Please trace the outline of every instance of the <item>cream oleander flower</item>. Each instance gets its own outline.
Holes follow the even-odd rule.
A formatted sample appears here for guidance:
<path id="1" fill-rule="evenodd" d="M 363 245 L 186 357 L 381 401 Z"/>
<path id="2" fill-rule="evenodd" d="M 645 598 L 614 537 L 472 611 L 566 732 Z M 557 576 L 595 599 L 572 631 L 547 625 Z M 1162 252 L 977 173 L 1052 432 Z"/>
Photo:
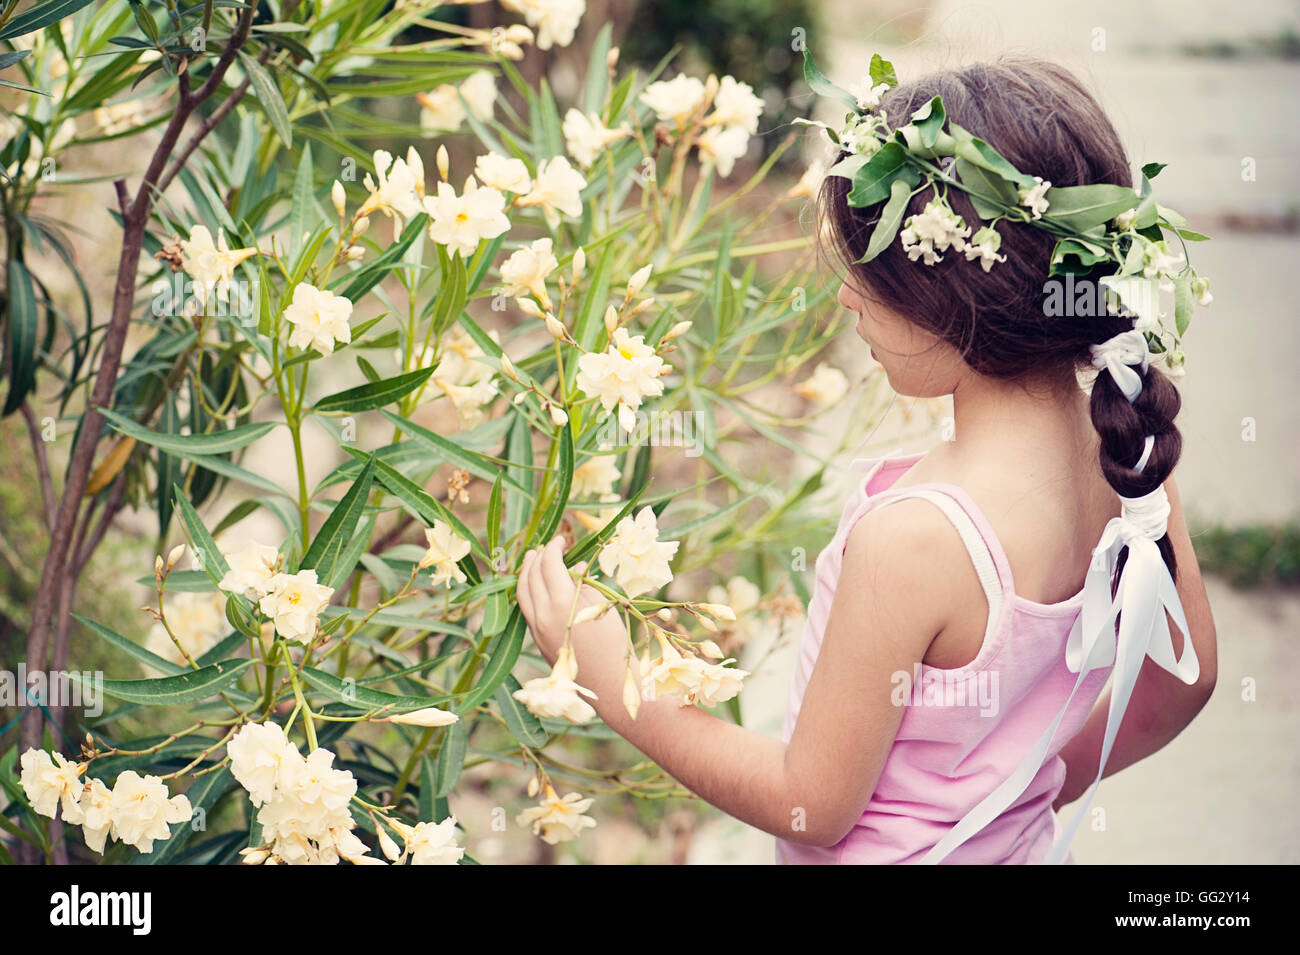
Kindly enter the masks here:
<path id="1" fill-rule="evenodd" d="M 472 430 L 486 419 L 486 410 L 499 393 L 496 383 L 488 378 L 467 386 L 457 385 L 435 376 L 432 381 L 452 402 L 458 413 L 462 430 Z"/>
<path id="2" fill-rule="evenodd" d="M 532 187 L 532 182 L 525 164 L 522 160 L 510 157 L 503 157 L 493 151 L 478 157 L 475 164 L 474 173 L 478 180 L 486 186 L 519 195 L 526 194 Z"/>
<path id="3" fill-rule="evenodd" d="M 682 706 L 689 705 L 701 682 L 701 667 L 704 661 L 694 656 L 684 656 L 661 634 L 656 634 L 660 647 L 659 656 L 652 661 L 644 660 L 641 670 L 641 695 L 644 700 L 651 701 L 663 698 L 676 698 Z"/>
<path id="4" fill-rule="evenodd" d="M 281 636 L 291 640 L 309 640 L 314 637 L 318 614 L 327 605 L 334 591 L 329 587 L 318 583 L 316 570 L 310 568 L 294 574 L 278 573 L 272 580 L 272 590 L 260 600 L 259 607 L 263 613 L 273 618 L 275 629 Z"/>
<path id="5" fill-rule="evenodd" d="M 273 843 L 273 855 L 267 860 L 295 864 L 337 864 L 340 857 L 359 864 L 371 862 L 366 848 L 351 831 L 355 825 L 348 808 L 356 789 L 356 781 L 350 772 L 332 767 L 334 753 L 324 749 L 316 749 L 308 757 L 291 762 L 283 768 L 271 799 L 257 813 L 265 837 Z"/>
<path id="6" fill-rule="evenodd" d="M 570 108 L 565 115 L 562 128 L 567 150 L 581 167 L 590 167 L 602 151 L 612 143 L 631 135 L 631 130 L 625 123 L 614 129 L 606 128 L 597 112 L 585 113 L 575 108 Z"/>
<path id="7" fill-rule="evenodd" d="M 348 344 L 351 340 L 349 320 L 353 306 L 349 299 L 306 283 L 300 283 L 295 287 L 291 304 L 284 310 L 284 319 L 294 327 L 287 342 L 291 346 L 305 349 L 314 348 L 323 355 L 332 353 L 336 341 Z"/>
<path id="8" fill-rule="evenodd" d="M 168 596 L 165 606 L 167 624 L 176 638 L 175 643 L 161 622 L 152 625 L 146 640 L 147 650 L 177 665 L 187 665 L 187 659 L 177 644 L 193 659 L 200 657 L 214 646 L 231 631 L 225 612 L 225 595 L 221 593 L 202 593 L 181 592 Z"/>
<path id="9" fill-rule="evenodd" d="M 599 564 L 603 574 L 615 576 L 618 584 L 630 598 L 657 590 L 673 579 L 669 563 L 678 550 L 680 541 L 659 541 L 656 516 L 652 508 L 646 505 L 636 515 L 623 518 L 616 527 L 614 535 L 599 553 Z"/>
<path id="10" fill-rule="evenodd" d="M 644 341 L 644 336 L 631 336 L 626 327 L 619 327 L 614 332 L 606 352 L 590 352 L 580 356 L 576 384 L 586 394 L 599 398 L 603 409 L 608 412 L 617 406 L 620 424 L 628 433 L 635 430 L 635 411 L 646 397 L 663 395 L 662 373 L 665 367 L 663 360 Z"/>
<path id="11" fill-rule="evenodd" d="M 474 118 L 483 121 L 491 120 L 496 96 L 495 78 L 491 71 L 481 70 L 472 74 L 458 86 L 451 84 L 441 84 L 429 92 L 415 95 L 421 107 L 420 123 L 426 137 L 441 132 L 454 132 L 460 129 L 467 119 L 466 107 L 461 102 L 462 96 Z"/>
<path id="12" fill-rule="evenodd" d="M 408 220 L 420 212 L 420 199 L 418 194 L 416 173 L 406 159 L 395 158 L 385 150 L 378 150 L 373 153 L 373 158 L 378 185 L 368 172 L 362 181 L 370 194 L 357 213 L 362 216 L 378 210 L 391 218 Z M 418 185 L 419 191 L 423 189 L 422 167 Z"/>
<path id="13" fill-rule="evenodd" d="M 1018 196 L 1021 204 L 1031 210 L 1031 219 L 1040 219 L 1050 206 L 1045 194 L 1052 185 L 1050 181 L 1044 181 L 1040 176 L 1033 176 L 1035 185 L 1031 187 L 1022 187 L 1018 189 Z"/>
<path id="14" fill-rule="evenodd" d="M 219 229 L 215 245 L 210 232 L 205 226 L 199 225 L 191 228 L 189 239 L 180 241 L 182 268 L 194 281 L 194 293 L 199 302 L 205 305 L 213 294 L 220 301 L 228 301 L 230 284 L 233 280 L 234 270 L 241 262 L 257 254 L 257 247 L 229 250 L 223 231 Z"/>
<path id="15" fill-rule="evenodd" d="M 741 692 L 743 679 L 749 675 L 748 671 L 725 665 L 735 661 L 731 658 L 717 663 L 704 663 L 699 667 L 700 677 L 691 702 L 707 707 L 712 707 L 732 699 Z"/>
<path id="16" fill-rule="evenodd" d="M 259 599 L 270 590 L 271 580 L 279 568 L 280 557 L 276 548 L 250 539 L 240 551 L 223 554 L 229 568 L 218 584 L 219 589 L 249 596 Z"/>
<path id="17" fill-rule="evenodd" d="M 519 206 L 540 206 L 550 227 L 555 228 L 559 223 L 561 214 L 574 218 L 582 216 L 582 204 L 580 192 L 588 184 L 583 175 L 572 167 L 565 156 L 557 156 L 539 164 L 537 177 L 530 191 L 516 200 Z"/>
<path id="18" fill-rule="evenodd" d="M 63 806 L 64 818 L 71 822 L 70 813 L 79 818 L 78 802 L 84 787 L 79 775 L 85 768 L 69 761 L 59 752 L 51 754 L 39 749 L 31 748 L 22 754 L 20 761 L 21 770 L 20 782 L 34 811 L 41 815 L 53 818 L 59 806 Z"/>
<path id="19" fill-rule="evenodd" d="M 170 835 L 169 825 L 189 821 L 194 813 L 186 795 L 170 796 L 167 786 L 159 777 L 150 775 L 142 777 L 132 770 L 126 770 L 119 775 L 113 788 L 109 805 L 111 821 L 111 834 L 119 841 L 131 845 L 143 853 L 153 852 L 153 841 L 167 839 Z"/>
<path id="20" fill-rule="evenodd" d="M 596 694 L 576 683 L 577 665 L 571 646 L 567 645 L 561 646 L 551 673 L 547 676 L 529 680 L 512 695 L 537 717 L 556 719 L 562 718 L 574 723 L 583 723 L 595 717 L 597 712 L 578 694 L 597 700 Z"/>
<path id="21" fill-rule="evenodd" d="M 500 273 L 506 296 L 519 297 L 530 291 L 546 308 L 550 302 L 545 283 L 546 278 L 558 267 L 558 262 L 552 250 L 552 238 L 546 237 L 535 240 L 529 245 L 513 252 L 500 266 Z"/>
<path id="22" fill-rule="evenodd" d="M 749 135 L 743 128 L 736 126 L 710 127 L 699 136 L 697 146 L 703 165 L 716 167 L 719 177 L 727 178 L 733 170 L 735 161 L 744 155 L 748 147 Z"/>
<path id="23" fill-rule="evenodd" d="M 585 828 L 595 827 L 597 821 L 583 814 L 590 808 L 593 801 L 591 797 L 584 798 L 578 793 L 569 793 L 560 798 L 548 781 L 544 797 L 537 806 L 523 811 L 517 817 L 517 824 L 526 828 L 531 827 L 533 833 L 551 845 L 576 839 Z"/>
<path id="24" fill-rule="evenodd" d="M 641 101 L 651 108 L 660 120 L 673 122 L 678 129 L 682 128 L 700 104 L 705 95 L 705 85 L 698 79 L 682 73 L 668 81 L 659 81 L 649 84 L 639 97 Z"/>
<path id="25" fill-rule="evenodd" d="M 445 583 L 449 586 L 452 579 L 462 583 L 466 581 L 466 577 L 457 565 L 458 561 L 467 555 L 471 549 L 470 542 L 456 534 L 449 524 L 436 520 L 432 527 L 425 530 L 427 549 L 419 564 L 419 569 L 432 568 L 432 587 Z"/>
<path id="26" fill-rule="evenodd" d="M 411 855 L 411 865 L 457 865 L 464 854 L 464 849 L 457 845 L 456 816 L 450 816 L 440 823 L 420 822 L 411 830 L 406 839 L 406 851 Z"/>
<path id="27" fill-rule="evenodd" d="M 840 401 L 848 391 L 849 385 L 847 377 L 839 370 L 825 363 L 819 363 L 811 376 L 798 384 L 794 388 L 795 393 L 811 401 L 819 407 L 828 407 Z"/>
<path id="28" fill-rule="evenodd" d="M 273 722 L 244 724 L 227 745 L 227 754 L 230 758 L 232 775 L 248 792 L 253 806 L 260 806 L 270 800 L 285 767 L 303 759 L 297 748 L 286 736 L 281 726 Z"/>
<path id="29" fill-rule="evenodd" d="M 504 212 L 506 199 L 500 190 L 478 185 L 471 175 L 466 181 L 463 192 L 458 196 L 455 189 L 449 182 L 439 182 L 436 195 L 424 197 L 423 204 L 431 219 L 428 234 L 432 240 L 447 247 L 450 254 L 460 252 L 466 260 L 473 254 L 481 240 L 495 238 L 509 229 L 510 223 Z"/>
<path id="30" fill-rule="evenodd" d="M 613 454 L 597 454 L 590 457 L 574 470 L 571 488 L 571 497 L 581 500 L 587 498 L 603 499 L 604 495 L 612 493 L 615 485 L 621 476 Z"/>
<path id="31" fill-rule="evenodd" d="M 586 9 L 585 0 L 502 0 L 502 6 L 525 17 L 526 23 L 537 31 L 536 46 L 542 50 L 549 50 L 554 45 L 566 47 L 573 41 L 576 29 Z"/>
<path id="32" fill-rule="evenodd" d="M 87 779 L 79 803 L 83 838 L 87 846 L 96 852 L 103 854 L 107 839 L 112 832 L 112 792 L 99 778 Z"/>
<path id="33" fill-rule="evenodd" d="M 728 605 L 736 616 L 736 621 L 729 621 L 723 629 L 739 644 L 743 644 L 754 636 L 758 628 L 755 612 L 758 608 L 761 595 L 759 588 L 747 578 L 738 575 L 732 577 L 724 587 L 715 585 L 708 590 L 708 601 Z"/>
<path id="34" fill-rule="evenodd" d="M 733 76 L 723 76 L 713 102 L 712 110 L 705 120 L 706 125 L 714 125 L 740 128 L 747 134 L 753 134 L 757 132 L 758 121 L 763 109 L 764 103 L 762 99 L 754 94 L 752 87 L 748 84 L 737 81 Z"/>

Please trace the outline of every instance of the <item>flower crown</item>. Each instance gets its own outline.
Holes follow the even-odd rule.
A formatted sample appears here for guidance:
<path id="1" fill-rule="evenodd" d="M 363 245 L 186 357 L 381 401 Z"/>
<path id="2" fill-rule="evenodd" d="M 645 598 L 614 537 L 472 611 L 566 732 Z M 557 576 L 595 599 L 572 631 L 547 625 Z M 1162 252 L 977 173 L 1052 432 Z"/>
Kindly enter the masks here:
<path id="1" fill-rule="evenodd" d="M 1184 216 L 1156 202 L 1149 182 L 1166 166 L 1162 162 L 1143 165 L 1140 189 L 1110 184 L 1053 187 L 1051 182 L 1020 171 L 987 143 L 947 118 L 940 95 L 919 107 L 902 128 L 891 128 L 880 104 L 884 94 L 899 83 L 893 65 L 874 53 L 867 76 L 855 92 L 840 88 L 823 76 L 807 49 L 804 53 L 804 76 L 813 91 L 849 107 L 839 130 L 816 120 L 798 119 L 794 122 L 821 127 L 840 150 L 850 153 L 826 171 L 853 181 L 846 201 L 853 208 L 885 202 L 860 262 L 872 261 L 901 233 L 902 246 L 911 260 L 935 266 L 949 249 L 979 263 L 986 272 L 1007 257 L 1000 255 L 999 222 L 1028 225 L 1057 236 L 1048 276 L 1081 276 L 1097 280 L 1110 313 L 1133 317 L 1153 353 L 1163 353 L 1168 369 L 1178 372 L 1185 361 L 1180 348 L 1194 304 L 1210 304 L 1209 282 L 1187 264 L 1186 241 L 1203 241 L 1209 237 L 1190 229 Z M 947 201 L 949 187 L 966 193 L 982 225 L 974 233 Z M 911 197 L 928 188 L 935 194 L 921 213 L 902 219 Z M 1159 307 L 1159 290 L 1174 292 L 1174 324 L 1167 328 Z M 1165 230 L 1179 241 L 1180 250 L 1171 250 Z"/>

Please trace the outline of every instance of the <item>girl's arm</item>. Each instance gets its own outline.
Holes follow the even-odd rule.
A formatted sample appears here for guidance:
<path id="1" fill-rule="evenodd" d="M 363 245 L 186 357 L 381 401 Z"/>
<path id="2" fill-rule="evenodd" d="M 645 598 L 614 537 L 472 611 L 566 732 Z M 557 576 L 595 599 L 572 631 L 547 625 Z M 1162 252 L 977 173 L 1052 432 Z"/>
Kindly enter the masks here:
<path id="1" fill-rule="evenodd" d="M 616 612 L 571 629 L 578 669 L 576 681 L 598 695 L 592 704 L 604 721 L 688 789 L 731 816 L 792 843 L 832 846 L 848 833 L 870 799 L 903 715 L 898 673 L 909 675 L 945 622 L 944 593 L 963 571 L 964 552 L 943 515 L 924 501 L 902 501 L 864 516 L 847 538 L 845 556 L 822 646 L 803 698 L 798 721 L 788 745 L 669 698 L 643 702 L 634 720 L 621 702 L 626 668 L 630 663 L 639 686 L 637 660 L 628 658 L 628 634 Z M 535 641 L 546 658 L 553 661 L 562 643 L 575 588 L 557 538 L 541 550 L 527 553 L 519 573 L 518 600 Z M 584 586 L 578 607 L 600 600 L 592 588 Z M 975 576 L 967 560 L 964 573 Z"/>
<path id="2" fill-rule="evenodd" d="M 1167 531 L 1174 549 L 1177 568 L 1176 584 L 1189 626 L 1200 669 L 1199 681 L 1189 686 L 1148 659 L 1144 661 L 1107 762 L 1104 775 L 1109 776 L 1159 750 L 1181 732 L 1204 706 L 1213 691 L 1217 675 L 1216 631 L 1198 565 L 1187 530 L 1177 487 L 1171 477 L 1165 484 L 1171 505 Z M 1096 704 L 1083 728 L 1059 752 L 1068 767 L 1064 784 L 1053 807 L 1057 809 L 1083 795 L 1096 777 L 1111 693 L 1108 689 Z M 1176 653 L 1181 655 L 1184 636 L 1170 619 L 1169 626 Z"/>

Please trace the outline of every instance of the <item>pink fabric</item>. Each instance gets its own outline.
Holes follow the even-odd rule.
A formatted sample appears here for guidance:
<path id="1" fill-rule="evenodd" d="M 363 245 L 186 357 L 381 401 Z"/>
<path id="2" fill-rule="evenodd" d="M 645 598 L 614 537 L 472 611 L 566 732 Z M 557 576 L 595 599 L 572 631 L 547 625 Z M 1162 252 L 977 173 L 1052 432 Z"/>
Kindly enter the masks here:
<path id="1" fill-rule="evenodd" d="M 1082 605 L 1082 592 L 1059 604 L 1041 604 L 1016 595 L 1007 558 L 985 516 L 959 486 L 927 482 L 908 488 L 936 490 L 952 497 L 973 520 L 993 558 L 1005 594 L 997 625 L 969 665 L 949 670 L 920 665 L 919 691 L 909 691 L 899 731 L 870 801 L 853 829 L 838 844 L 823 849 L 776 839 L 778 864 L 875 864 L 916 863 L 966 813 L 1011 774 L 1062 707 L 1077 678 L 1065 664 L 1065 642 Z M 1053 738 L 1047 760 L 1024 793 L 1003 814 L 946 857 L 945 862 L 963 864 L 1021 864 L 1042 862 L 1059 828 L 1051 805 L 1064 781 L 1065 767 L 1058 750 L 1082 728 L 1110 673 L 1109 666 L 1087 676 Z M 923 455 L 917 454 L 879 459 L 856 459 L 850 469 L 863 477 L 844 507 L 836 534 L 815 561 L 815 581 L 782 729 L 782 739 L 789 743 L 827 622 L 849 532 L 864 513 L 892 495 L 886 492 Z M 964 691 L 964 705 L 913 705 L 915 694 L 939 678 L 953 692 L 947 703 L 960 703 Z"/>

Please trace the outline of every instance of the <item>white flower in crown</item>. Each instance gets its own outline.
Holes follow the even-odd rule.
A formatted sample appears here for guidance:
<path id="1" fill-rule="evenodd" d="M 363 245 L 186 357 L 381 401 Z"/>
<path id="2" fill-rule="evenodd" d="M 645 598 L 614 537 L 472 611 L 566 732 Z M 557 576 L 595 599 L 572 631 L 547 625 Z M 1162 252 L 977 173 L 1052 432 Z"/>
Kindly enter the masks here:
<path id="1" fill-rule="evenodd" d="M 1031 219 L 1040 219 L 1049 207 L 1049 203 L 1045 196 L 1052 185 L 1050 181 L 1044 181 L 1040 176 L 1033 176 L 1035 185 L 1031 187 L 1020 187 L 1017 192 L 1021 205 L 1031 210 Z"/>
<path id="2" fill-rule="evenodd" d="M 935 198 L 930 201 L 921 213 L 909 217 L 900 234 L 903 247 L 912 262 L 922 257 L 925 265 L 933 265 L 943 260 L 937 253 L 950 248 L 958 252 L 963 252 L 971 230 L 965 225 L 964 220 L 951 209 L 943 199 Z"/>
<path id="3" fill-rule="evenodd" d="M 459 195 L 450 183 L 443 181 L 438 183 L 436 195 L 424 197 L 423 204 L 431 219 L 428 231 L 430 239 L 447 247 L 449 253 L 460 252 L 466 260 L 475 252 L 480 241 L 497 237 L 509 229 L 510 223 L 504 212 L 506 199 L 498 189 L 478 185 L 471 175 L 466 181 L 464 191 Z"/>
<path id="4" fill-rule="evenodd" d="M 561 213 L 572 218 L 580 217 L 582 213 L 581 191 L 588 183 L 581 173 L 573 168 L 565 156 L 557 156 L 539 164 L 537 176 L 531 190 L 516 200 L 519 206 L 541 206 L 549 227 L 554 228 L 559 224 Z"/>
<path id="5" fill-rule="evenodd" d="M 1001 241 L 1000 234 L 991 226 L 985 226 L 976 232 L 964 250 L 967 261 L 979 260 L 984 271 L 989 272 L 993 264 L 1006 261 L 1006 256 L 997 254 Z"/>
<path id="6" fill-rule="evenodd" d="M 715 166 L 719 176 L 725 178 L 729 176 L 733 170 L 735 161 L 744 155 L 748 147 L 749 135 L 741 126 L 729 126 L 725 127 L 710 127 L 700 134 L 697 145 L 702 163 L 705 167 Z"/>
<path id="7" fill-rule="evenodd" d="M 646 397 L 663 395 L 662 373 L 667 367 L 651 346 L 645 344 L 643 335 L 632 336 L 624 326 L 615 330 L 607 351 L 586 353 L 579 357 L 576 384 L 585 393 L 599 398 L 603 409 L 608 412 L 617 406 L 620 424 L 628 433 L 635 430 L 635 412 Z"/>
<path id="8" fill-rule="evenodd" d="M 358 211 L 358 215 L 365 215 L 374 211 L 380 211 L 392 218 L 410 219 L 420 212 L 420 200 L 415 172 L 408 161 L 401 158 L 394 159 L 386 150 L 376 150 L 373 157 L 378 184 L 368 172 L 362 181 L 370 194 Z M 423 182 L 419 181 L 419 190 L 423 191 Z"/>
<path id="9" fill-rule="evenodd" d="M 1190 286 L 1191 293 L 1195 296 L 1198 304 L 1204 307 L 1209 305 L 1213 302 L 1213 297 L 1209 290 L 1210 284 L 1209 278 L 1199 276 L 1191 281 Z"/>
<path id="10" fill-rule="evenodd" d="M 536 46 L 542 50 L 548 50 L 554 45 L 567 46 L 572 43 L 576 29 L 586 10 L 586 0 L 502 0 L 502 6 L 524 16 L 528 25 L 537 30 Z"/>
<path id="11" fill-rule="evenodd" d="M 682 73 L 670 80 L 650 83 L 640 96 L 640 100 L 651 108 L 660 120 L 673 123 L 680 130 L 705 97 L 705 84 L 697 78 Z"/>
<path id="12" fill-rule="evenodd" d="M 598 155 L 610 144 L 630 135 L 632 130 L 625 123 L 614 129 L 606 128 L 597 113 L 585 113 L 575 108 L 570 108 L 565 115 L 562 128 L 567 150 L 581 167 L 589 167 L 594 163 Z"/>
<path id="13" fill-rule="evenodd" d="M 733 76 L 723 76 L 712 105 L 712 110 L 704 121 L 706 125 L 715 125 L 741 128 L 748 134 L 756 134 L 758 122 L 764 106 L 764 101 L 754 93 L 752 87 L 748 84 L 737 81 Z"/>
<path id="14" fill-rule="evenodd" d="M 474 174 L 481 183 L 492 188 L 517 194 L 526 194 L 531 188 L 532 182 L 523 160 L 505 156 L 492 152 L 477 157 Z"/>
<path id="15" fill-rule="evenodd" d="M 1148 278 L 1168 278 L 1183 270 L 1186 264 L 1186 260 L 1182 253 L 1171 253 L 1167 239 L 1154 242 L 1147 241 L 1143 250 L 1143 277 Z"/>
<path id="16" fill-rule="evenodd" d="M 290 346 L 306 349 L 314 348 L 323 355 L 332 353 L 336 341 L 346 343 L 351 342 L 349 320 L 353 305 L 349 299 L 306 283 L 300 283 L 295 288 L 291 304 L 283 311 L 284 318 L 293 328 L 288 340 Z"/>
<path id="17" fill-rule="evenodd" d="M 844 127 L 839 131 L 838 138 L 840 147 L 852 153 L 869 157 L 873 156 L 883 145 L 876 131 L 882 124 L 882 118 L 875 116 L 861 117 L 854 115 L 849 117 Z"/>
<path id="18" fill-rule="evenodd" d="M 889 84 L 883 83 L 873 85 L 870 76 L 865 76 L 859 83 L 850 85 L 847 90 L 856 97 L 858 109 L 864 112 L 874 111 L 880 104 L 882 97 L 890 88 Z"/>

